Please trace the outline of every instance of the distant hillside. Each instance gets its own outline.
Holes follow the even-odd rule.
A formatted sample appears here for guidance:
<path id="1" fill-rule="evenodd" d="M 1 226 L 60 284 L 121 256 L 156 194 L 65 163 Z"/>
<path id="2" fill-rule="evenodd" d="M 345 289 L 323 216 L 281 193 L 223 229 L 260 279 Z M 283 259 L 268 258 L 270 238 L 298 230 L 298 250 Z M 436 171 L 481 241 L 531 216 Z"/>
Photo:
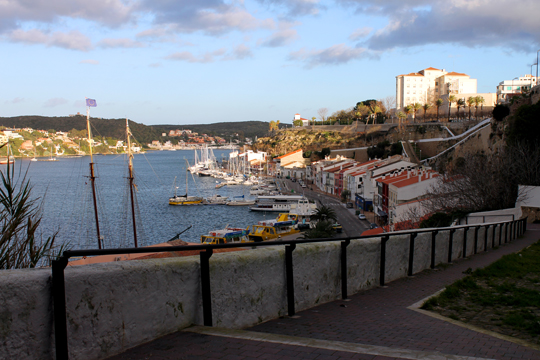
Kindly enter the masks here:
<path id="1" fill-rule="evenodd" d="M 167 133 L 171 130 L 176 129 L 189 129 L 195 132 L 221 136 L 228 140 L 231 135 L 238 134 L 241 139 L 244 137 L 260 137 L 264 136 L 268 133 L 269 123 L 258 121 L 234 122 L 225 122 L 212 124 L 198 125 L 153 125 L 149 126 L 134 122 L 130 120 L 129 124 L 134 137 L 141 143 L 148 143 L 154 140 L 163 140 L 162 133 Z M 16 117 L 0 117 L 0 126 L 23 128 L 28 127 L 38 130 L 53 130 L 67 132 L 73 129 L 80 130 L 86 129 L 86 116 L 60 117 L 28 116 L 18 116 Z M 91 118 L 92 132 L 94 136 L 110 137 L 120 139 L 125 137 L 125 119 L 105 119 Z"/>

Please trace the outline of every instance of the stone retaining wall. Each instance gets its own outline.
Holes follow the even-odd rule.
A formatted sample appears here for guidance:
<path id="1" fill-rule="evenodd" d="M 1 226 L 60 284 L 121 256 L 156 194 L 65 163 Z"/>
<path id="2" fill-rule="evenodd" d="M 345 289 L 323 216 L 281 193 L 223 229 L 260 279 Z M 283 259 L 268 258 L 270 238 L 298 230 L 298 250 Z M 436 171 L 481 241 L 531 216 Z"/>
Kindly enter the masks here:
<path id="1" fill-rule="evenodd" d="M 119 262 L 66 268 L 65 274 L 67 314 L 70 359 L 102 359 L 158 337 L 184 328 L 192 324 L 202 325 L 202 307 L 200 281 L 199 256 Z M 214 327 L 244 328 L 287 314 L 287 302 L 284 246 L 215 254 L 210 259 L 210 272 Z M 54 359 L 54 343 L 50 269 L 0 271 L 0 359 Z M 341 298 L 340 241 L 298 245 L 293 253 L 295 297 L 296 311 Z M 381 238 L 351 240 L 347 250 L 348 294 L 379 286 Z M 387 244 L 385 282 L 408 276 L 409 235 L 391 236 Z M 428 269 L 431 262 L 431 232 L 419 234 L 415 239 L 414 256 L 414 273 Z M 448 257 L 449 230 L 439 231 L 436 237 L 436 263 L 445 263 Z M 462 257 L 463 249 L 463 228 L 454 232 L 452 258 Z M 467 255 L 474 252 L 474 227 L 468 231 Z M 478 231 L 478 251 L 483 251 L 485 227 Z M 488 233 L 490 249 L 493 230 L 491 226 Z M 500 227 L 496 228 L 497 245 Z"/>

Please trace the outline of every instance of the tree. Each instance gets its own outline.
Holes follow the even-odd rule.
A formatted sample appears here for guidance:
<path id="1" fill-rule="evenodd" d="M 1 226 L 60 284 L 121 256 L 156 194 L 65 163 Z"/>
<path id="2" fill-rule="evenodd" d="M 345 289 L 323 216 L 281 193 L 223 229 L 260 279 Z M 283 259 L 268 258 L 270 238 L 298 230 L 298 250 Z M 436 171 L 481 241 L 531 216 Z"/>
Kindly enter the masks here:
<path id="1" fill-rule="evenodd" d="M 416 123 L 416 117 L 417 111 L 419 111 L 422 107 L 422 105 L 421 104 L 417 102 L 418 103 L 414 103 L 413 105 L 414 117 Z"/>
<path id="2" fill-rule="evenodd" d="M 466 101 L 469 108 L 469 120 L 471 120 L 471 109 L 472 107 L 475 103 L 475 97 L 469 97 Z"/>
<path id="3" fill-rule="evenodd" d="M 398 120 L 399 118 L 399 123 L 398 127 L 400 130 L 401 131 L 402 126 L 402 122 L 407 116 L 404 112 L 400 111 L 397 114 Z"/>
<path id="4" fill-rule="evenodd" d="M 47 266 L 54 257 L 64 250 L 65 246 L 55 248 L 55 243 L 57 232 L 45 240 L 38 240 L 36 234 L 41 222 L 40 207 L 37 199 L 31 199 L 31 186 L 24 173 L 20 181 L 15 181 L 14 168 L 8 163 L 5 172 L 0 172 L 1 183 L 0 192 L 0 269 L 8 269 L 31 268 L 42 265 Z"/>
<path id="5" fill-rule="evenodd" d="M 324 205 L 318 208 L 317 208 L 316 212 L 311 217 L 312 220 L 320 221 L 324 221 L 329 220 L 337 221 L 337 217 L 335 211 L 331 208 Z"/>
<path id="6" fill-rule="evenodd" d="M 302 120 L 294 120 L 293 123 L 294 126 L 297 127 L 301 127 L 303 124 Z"/>
<path id="7" fill-rule="evenodd" d="M 501 121 L 507 116 L 510 114 L 510 110 L 508 106 L 500 104 L 497 104 L 494 108 L 492 113 L 493 117 L 496 121 Z"/>
<path id="8" fill-rule="evenodd" d="M 453 95 L 449 95 L 448 98 L 449 109 L 448 112 L 448 122 L 450 122 L 451 110 L 452 103 L 456 101 L 456 97 Z"/>
<path id="9" fill-rule="evenodd" d="M 465 108 L 465 100 L 463 98 L 459 98 L 461 99 L 458 99 L 456 103 L 457 107 L 458 118 L 459 120 L 459 110 L 461 107 Z"/>
<path id="10" fill-rule="evenodd" d="M 427 109 L 428 111 L 430 107 L 431 109 L 431 105 L 429 103 L 425 103 L 422 107 L 424 111 L 424 123 L 426 119 L 426 115 Z"/>
<path id="11" fill-rule="evenodd" d="M 303 234 L 302 238 L 307 239 L 318 239 L 331 238 L 335 232 L 333 228 L 333 221 L 320 221 L 315 224 L 315 227 L 307 230 Z"/>
<path id="12" fill-rule="evenodd" d="M 317 112 L 319 116 L 320 120 L 321 119 L 323 125 L 325 123 L 328 112 L 329 111 L 328 108 L 319 108 Z"/>
<path id="13" fill-rule="evenodd" d="M 481 112 L 480 116 L 483 116 L 483 104 L 485 103 L 485 99 L 481 96 L 477 96 L 478 103 L 480 104 L 481 108 Z"/>
<path id="14" fill-rule="evenodd" d="M 435 103 L 437 110 L 437 123 L 439 120 L 439 109 L 441 105 L 442 107 L 443 101 L 441 98 L 438 98 L 435 102 Z"/>
<path id="15" fill-rule="evenodd" d="M 341 192 L 341 196 L 342 202 L 348 201 L 346 200 L 350 197 L 351 193 L 350 190 L 346 189 L 345 189 Z"/>
<path id="16" fill-rule="evenodd" d="M 312 117 L 311 125 L 314 125 L 315 123 L 316 117 L 314 117 L 316 116 Z"/>
<path id="17" fill-rule="evenodd" d="M 404 109 L 404 113 L 405 113 L 407 117 L 407 121 L 409 116 L 413 111 L 413 109 L 412 105 L 408 104 L 410 105 L 407 105 Z"/>

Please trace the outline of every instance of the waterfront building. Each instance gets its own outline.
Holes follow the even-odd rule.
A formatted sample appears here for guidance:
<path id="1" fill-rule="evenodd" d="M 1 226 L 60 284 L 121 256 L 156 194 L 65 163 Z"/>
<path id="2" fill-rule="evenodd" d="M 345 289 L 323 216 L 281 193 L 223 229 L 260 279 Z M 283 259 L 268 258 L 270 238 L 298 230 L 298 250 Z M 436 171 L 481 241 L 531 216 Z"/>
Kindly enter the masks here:
<path id="1" fill-rule="evenodd" d="M 298 120 L 302 121 L 302 126 L 309 126 L 309 120 L 301 117 L 302 116 L 298 113 L 294 115 L 293 124 L 294 122 L 294 121 L 298 121 Z"/>

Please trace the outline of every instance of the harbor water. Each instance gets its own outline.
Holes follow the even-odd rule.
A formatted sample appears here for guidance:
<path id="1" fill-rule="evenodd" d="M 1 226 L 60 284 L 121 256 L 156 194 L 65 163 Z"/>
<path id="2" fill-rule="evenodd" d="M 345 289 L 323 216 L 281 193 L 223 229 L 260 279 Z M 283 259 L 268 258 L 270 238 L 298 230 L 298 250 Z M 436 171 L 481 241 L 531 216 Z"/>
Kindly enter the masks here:
<path id="1" fill-rule="evenodd" d="M 136 189 L 136 228 L 139 247 L 165 242 L 192 225 L 179 239 L 190 242 L 200 242 L 200 236 L 226 225 L 245 228 L 261 220 L 273 218 L 278 214 L 253 212 L 246 206 L 204 205 L 172 206 L 167 203 L 176 190 L 179 196 L 186 194 L 186 176 L 189 195 L 206 197 L 218 194 L 232 198 L 236 196 L 254 197 L 249 195 L 250 186 L 241 185 L 227 186 L 216 189 L 215 184 L 224 180 L 193 175 L 186 171 L 187 163 L 194 165 L 194 150 L 156 151 L 135 155 L 133 161 Z M 68 158 L 59 157 L 56 161 L 41 161 L 17 160 L 15 166 L 16 178 L 21 178 L 25 173 L 31 184 L 33 198 L 39 198 L 42 218 L 40 234 L 45 238 L 57 231 L 57 244 L 68 243 L 71 249 L 97 248 L 97 241 L 91 185 L 89 177 L 89 156 Z M 94 157 L 100 230 L 105 248 L 133 247 L 133 230 L 128 180 L 127 155 L 98 155 Z M 229 150 L 218 150 L 214 152 L 217 160 L 228 159 Z"/>

